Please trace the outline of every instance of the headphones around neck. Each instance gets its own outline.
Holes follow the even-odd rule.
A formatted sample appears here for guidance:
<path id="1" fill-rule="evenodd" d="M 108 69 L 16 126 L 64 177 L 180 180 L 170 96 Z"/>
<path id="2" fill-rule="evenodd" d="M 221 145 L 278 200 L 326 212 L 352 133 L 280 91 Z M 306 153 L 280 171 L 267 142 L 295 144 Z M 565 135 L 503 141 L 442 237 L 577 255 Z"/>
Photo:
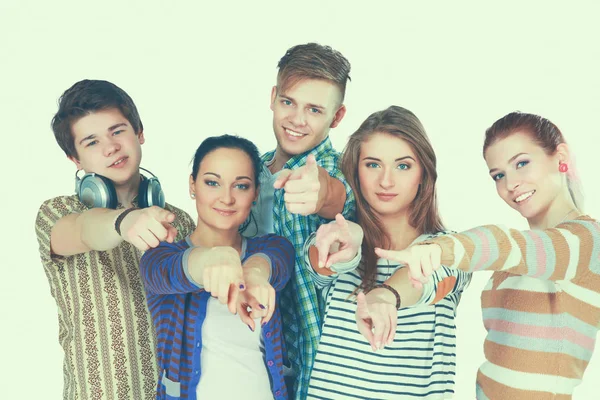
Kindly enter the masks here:
<path id="1" fill-rule="evenodd" d="M 92 173 L 87 173 L 81 178 L 78 177 L 78 170 L 75 175 L 76 183 L 75 191 L 80 201 L 89 208 L 105 208 L 116 209 L 118 202 L 116 191 L 113 183 L 107 178 L 98 174 Z M 138 192 L 138 207 L 143 208 L 154 206 L 164 208 L 165 204 L 165 197 L 158 179 L 152 172 L 140 167 L 140 169 L 149 173 L 152 177 L 148 178 L 143 175 L 140 184 Z"/>

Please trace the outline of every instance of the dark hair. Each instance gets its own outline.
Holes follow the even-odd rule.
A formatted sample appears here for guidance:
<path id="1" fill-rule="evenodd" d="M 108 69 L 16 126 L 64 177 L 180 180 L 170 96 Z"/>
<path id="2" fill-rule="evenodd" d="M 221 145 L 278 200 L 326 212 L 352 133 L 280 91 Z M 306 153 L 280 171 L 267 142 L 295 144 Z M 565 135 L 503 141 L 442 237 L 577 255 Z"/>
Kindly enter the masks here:
<path id="1" fill-rule="evenodd" d="M 436 162 L 436 156 L 425 130 L 418 118 L 410 110 L 397 106 L 391 106 L 384 110 L 371 114 L 350 137 L 341 159 L 341 169 L 355 194 L 357 206 L 357 220 L 364 232 L 364 237 L 362 245 L 362 258 L 359 268 L 362 280 L 362 289 L 368 291 L 375 283 L 377 272 L 377 256 L 374 251 L 374 247 L 387 248 L 392 244 L 387 232 L 382 229 L 382 223 L 373 211 L 360 190 L 360 182 L 358 174 L 359 159 L 362 144 L 376 133 L 383 133 L 404 140 L 410 145 L 422 167 L 422 179 L 417 195 L 411 205 L 409 224 L 421 233 L 436 233 L 445 229 L 440 217 L 437 204 L 435 183 L 437 179 Z"/>
<path id="2" fill-rule="evenodd" d="M 497 141 L 505 138 L 515 133 L 520 132 L 524 133 L 530 136 L 534 142 L 544 150 L 547 155 L 553 155 L 557 150 L 559 145 L 566 142 L 562 133 L 556 125 L 547 119 L 537 115 L 516 111 L 510 113 L 499 119 L 490 127 L 486 130 L 483 148 L 484 159 L 486 150 Z M 575 206 L 581 209 L 583 206 L 583 196 L 578 176 L 577 176 L 575 167 L 572 165 L 567 174 L 567 179 L 568 189 Z M 575 163 L 572 159 L 570 163 Z"/>
<path id="3" fill-rule="evenodd" d="M 253 168 L 255 185 L 258 191 L 261 184 L 259 178 L 262 167 L 262 163 L 258 149 L 252 142 L 244 138 L 235 135 L 223 134 L 225 135 L 209 137 L 202 142 L 196 151 L 192 161 L 193 165 L 191 175 L 195 182 L 202 160 L 209 154 L 214 151 L 221 148 L 238 149 L 246 153 L 251 160 Z M 253 220 L 258 232 L 258 226 L 252 212 L 250 212 L 248 219 L 240 226 L 239 231 L 244 231 Z M 231 160 L 233 163 L 237 160 Z"/>
<path id="4" fill-rule="evenodd" d="M 81 118 L 95 112 L 112 108 L 118 109 L 129 122 L 137 135 L 144 129 L 134 102 L 128 94 L 117 86 L 110 82 L 102 80 L 83 80 L 76 83 L 64 92 L 59 99 L 59 109 L 52 119 L 51 126 L 57 142 L 66 155 L 72 157 L 78 157 L 72 132 L 72 125 Z"/>
<path id="5" fill-rule="evenodd" d="M 306 43 L 308 44 L 297 45 L 287 50 L 286 54 L 280 59 L 277 66 L 279 70 L 277 80 L 277 87 L 279 91 L 284 91 L 305 79 L 319 79 L 332 82 L 340 88 L 343 102 L 345 94 L 346 85 L 350 78 L 349 74 L 351 67 L 350 63 L 340 52 L 333 49 L 329 46 L 324 46 L 317 43 Z"/>

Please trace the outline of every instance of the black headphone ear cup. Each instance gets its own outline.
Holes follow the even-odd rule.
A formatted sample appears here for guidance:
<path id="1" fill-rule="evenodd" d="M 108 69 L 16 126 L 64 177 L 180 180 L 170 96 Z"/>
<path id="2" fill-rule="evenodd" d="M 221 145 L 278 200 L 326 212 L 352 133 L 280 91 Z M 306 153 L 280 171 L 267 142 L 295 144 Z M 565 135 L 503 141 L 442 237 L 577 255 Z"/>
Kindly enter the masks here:
<path id="1" fill-rule="evenodd" d="M 153 178 L 146 178 L 141 181 L 140 184 L 138 196 L 138 204 L 140 208 L 143 208 L 152 206 L 156 206 L 164 208 L 165 204 L 165 197 L 160 183 L 157 178 L 151 177 Z"/>
<path id="2" fill-rule="evenodd" d="M 116 209 L 118 201 L 115 188 L 110 180 L 98 174 L 91 173 L 89 174 L 85 174 L 77 184 L 77 194 L 81 202 L 90 208 L 107 208 Z"/>

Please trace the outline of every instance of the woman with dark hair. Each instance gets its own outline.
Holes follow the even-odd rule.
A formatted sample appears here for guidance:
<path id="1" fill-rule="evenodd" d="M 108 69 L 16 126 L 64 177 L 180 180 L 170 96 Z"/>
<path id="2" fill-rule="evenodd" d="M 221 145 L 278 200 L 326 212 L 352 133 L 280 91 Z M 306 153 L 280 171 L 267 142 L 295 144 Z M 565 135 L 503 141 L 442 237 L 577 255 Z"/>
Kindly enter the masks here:
<path id="1" fill-rule="evenodd" d="M 189 182 L 190 197 L 195 201 L 198 218 L 196 230 L 184 240 L 176 243 L 163 243 L 145 253 L 140 262 L 141 273 L 147 292 L 148 303 L 157 333 L 157 353 L 160 375 L 157 387 L 157 399 L 197 398 L 234 399 L 288 399 L 283 374 L 283 347 L 279 312 L 276 308 L 276 293 L 282 289 L 291 276 L 294 264 L 294 249 L 287 239 L 272 234 L 250 239 L 242 236 L 238 229 L 247 219 L 258 194 L 260 163 L 258 149 L 248 140 L 229 135 L 207 138 L 197 149 Z"/>
<path id="2" fill-rule="evenodd" d="M 322 226 L 306 243 L 306 263 L 316 285 L 323 288 L 327 299 L 323 330 L 310 381 L 309 398 L 347 398 L 392 399 L 408 397 L 435 399 L 452 397 L 455 369 L 455 314 L 462 292 L 470 280 L 470 274 L 444 268 L 437 271 L 431 283 L 421 288 L 412 288 L 406 269 L 394 262 L 377 256 L 374 248 L 401 250 L 412 244 L 445 233 L 436 202 L 436 157 L 423 126 L 413 113 L 401 107 L 393 106 L 370 115 L 350 138 L 342 158 L 342 171 L 352 187 L 357 201 L 357 225 L 338 216 L 335 222 Z"/>
<path id="3" fill-rule="evenodd" d="M 527 219 L 530 230 L 520 231 L 497 225 L 482 226 L 461 233 L 433 239 L 400 252 L 378 251 L 379 255 L 407 264 L 416 286 L 428 281 L 428 277 L 441 264 L 466 271 L 495 270 L 482 295 L 484 325 L 488 331 L 484 347 L 486 361 L 478 370 L 476 391 L 478 399 L 570 399 L 592 356 L 600 321 L 600 226 L 597 220 L 583 214 L 578 180 L 568 146 L 560 130 L 550 121 L 537 115 L 513 112 L 496 121 L 487 131 L 483 150 L 491 178 L 495 181 L 497 193 L 506 203 Z"/>

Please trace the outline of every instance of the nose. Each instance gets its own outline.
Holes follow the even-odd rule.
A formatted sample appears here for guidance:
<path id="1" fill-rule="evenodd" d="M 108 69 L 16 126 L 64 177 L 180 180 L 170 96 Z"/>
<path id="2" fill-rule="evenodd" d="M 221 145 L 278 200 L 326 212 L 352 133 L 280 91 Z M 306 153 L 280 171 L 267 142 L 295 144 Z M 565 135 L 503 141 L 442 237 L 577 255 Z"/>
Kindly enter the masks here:
<path id="1" fill-rule="evenodd" d="M 395 185 L 392 174 L 392 173 L 393 172 L 386 168 L 384 168 L 381 173 L 380 176 L 380 181 L 379 183 L 382 188 L 387 190 L 391 188 Z"/>
<path id="2" fill-rule="evenodd" d="M 111 156 L 120 150 L 121 146 L 119 142 L 118 141 L 113 139 L 109 139 L 104 148 L 104 154 L 107 158 Z"/>
<path id="3" fill-rule="evenodd" d="M 512 175 L 507 173 L 506 176 L 506 185 L 508 190 L 512 192 L 516 190 L 520 185 L 521 181 L 517 175 L 518 174 L 512 174 Z"/>
<path id="4" fill-rule="evenodd" d="M 224 188 L 224 190 L 222 196 L 220 200 L 223 204 L 228 205 L 232 205 L 235 203 L 235 199 L 232 192 L 231 188 Z"/>
<path id="5" fill-rule="evenodd" d="M 296 109 L 293 112 L 290 119 L 293 125 L 297 127 L 302 127 L 306 125 L 306 117 L 303 110 Z"/>

